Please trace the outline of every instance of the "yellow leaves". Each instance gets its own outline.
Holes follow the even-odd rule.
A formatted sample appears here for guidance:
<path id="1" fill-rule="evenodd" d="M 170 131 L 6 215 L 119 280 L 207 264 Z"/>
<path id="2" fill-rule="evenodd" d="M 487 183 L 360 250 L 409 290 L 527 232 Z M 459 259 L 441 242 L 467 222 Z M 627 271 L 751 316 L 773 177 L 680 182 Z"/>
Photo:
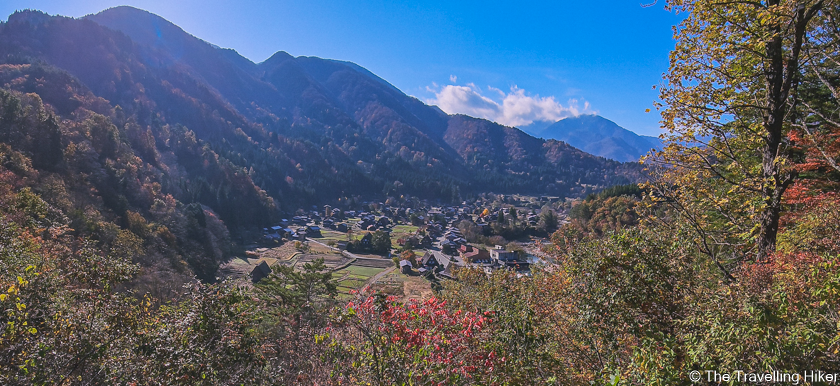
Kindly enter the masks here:
<path id="1" fill-rule="evenodd" d="M 329 334 L 322 334 L 324 335 L 319 334 L 317 335 L 315 335 L 315 342 L 316 344 L 320 344 L 324 342 L 328 337 L 329 339 Z"/>
<path id="2" fill-rule="evenodd" d="M 8 296 L 7 294 L 0 294 L 0 301 L 5 301 Z"/>

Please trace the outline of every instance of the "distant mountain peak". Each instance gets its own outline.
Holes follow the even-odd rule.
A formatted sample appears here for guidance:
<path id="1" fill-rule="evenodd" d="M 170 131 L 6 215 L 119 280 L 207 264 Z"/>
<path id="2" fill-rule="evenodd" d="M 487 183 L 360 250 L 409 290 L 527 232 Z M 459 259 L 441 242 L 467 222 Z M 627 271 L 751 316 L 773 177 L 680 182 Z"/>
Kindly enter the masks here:
<path id="1" fill-rule="evenodd" d="M 39 23 L 43 23 L 54 17 L 42 11 L 29 9 L 23 9 L 15 12 L 8 17 L 8 22 L 12 23 L 19 22 L 27 22 L 31 24 Z"/>
<path id="2" fill-rule="evenodd" d="M 276 52 L 270 57 L 264 61 L 258 64 L 261 67 L 273 67 L 278 65 L 288 60 L 294 59 L 294 57 L 288 53 L 282 50 Z"/>
<path id="3" fill-rule="evenodd" d="M 115 18 L 130 19 L 136 22 L 143 21 L 153 21 L 173 27 L 183 31 L 180 27 L 160 16 L 142 9 L 124 5 L 106 9 L 95 14 L 85 16 L 85 18 Z"/>
<path id="4" fill-rule="evenodd" d="M 175 53 L 175 57 L 189 45 L 188 40 L 202 43 L 214 48 L 219 47 L 190 34 L 175 24 L 156 14 L 137 8 L 129 6 L 118 6 L 84 17 L 108 28 L 123 32 L 136 42 L 158 48 L 164 48 Z"/>
<path id="5" fill-rule="evenodd" d="M 577 148 L 592 154 L 623 162 L 636 161 L 652 149 L 661 148 L 661 142 L 658 138 L 639 135 L 620 126 L 611 120 L 595 114 L 588 114 L 565 118 L 552 124 L 545 122 L 535 122 L 521 128 L 527 132 L 536 136 L 563 141 Z"/>

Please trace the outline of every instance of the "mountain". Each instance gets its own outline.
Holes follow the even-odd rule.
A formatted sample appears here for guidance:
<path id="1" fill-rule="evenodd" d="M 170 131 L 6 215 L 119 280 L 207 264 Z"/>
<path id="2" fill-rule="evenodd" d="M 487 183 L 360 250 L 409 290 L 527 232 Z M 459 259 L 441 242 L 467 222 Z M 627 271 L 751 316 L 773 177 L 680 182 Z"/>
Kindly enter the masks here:
<path id="1" fill-rule="evenodd" d="M 651 150 L 661 148 L 662 144 L 659 138 L 639 135 L 623 128 L 611 121 L 598 115 L 583 115 L 579 116 L 566 118 L 552 124 L 545 122 L 535 122 L 521 129 L 535 136 L 563 141 L 588 153 L 623 162 L 637 161 Z"/>
<path id="2" fill-rule="evenodd" d="M 159 224 L 160 202 L 170 203 L 176 212 L 189 209 L 221 220 L 234 241 L 243 241 L 281 215 L 308 205 L 366 198 L 414 196 L 445 201 L 459 200 L 462 195 L 490 192 L 582 196 L 609 185 L 628 183 L 642 178 L 638 165 L 624 164 L 588 154 L 559 141 L 535 138 L 517 129 L 462 115 L 451 116 L 408 95 L 357 64 L 313 57 L 294 57 L 281 50 L 262 63 L 254 63 L 233 50 L 221 48 L 193 36 L 159 16 L 132 7 L 117 7 L 79 19 L 52 16 L 36 11 L 17 12 L 0 25 L 0 87 L 11 99 L 43 111 L 60 125 L 51 141 L 59 161 L 29 145 L 34 134 L 16 126 L 3 127 L 28 140 L 12 141 L 16 136 L 0 134 L 0 141 L 31 161 L 36 170 L 63 181 L 67 197 L 57 197 L 69 211 L 77 204 L 92 211 L 74 211 L 77 224 L 113 223 L 128 227 L 128 218 L 142 218 L 148 224 Z M 24 179 L 39 190 L 38 179 Z M 95 230 L 100 228 L 87 225 L 77 228 Z"/>

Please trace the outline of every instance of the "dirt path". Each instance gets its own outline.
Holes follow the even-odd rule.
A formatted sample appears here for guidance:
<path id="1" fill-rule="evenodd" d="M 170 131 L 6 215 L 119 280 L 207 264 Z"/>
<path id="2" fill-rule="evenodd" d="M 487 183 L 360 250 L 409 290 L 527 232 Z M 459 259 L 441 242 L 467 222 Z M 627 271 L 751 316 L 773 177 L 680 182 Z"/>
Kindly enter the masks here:
<path id="1" fill-rule="evenodd" d="M 365 283 L 365 286 L 373 284 L 377 282 L 380 278 L 389 273 L 393 271 L 396 267 L 392 266 L 392 267 L 388 268 L 372 277 Z"/>

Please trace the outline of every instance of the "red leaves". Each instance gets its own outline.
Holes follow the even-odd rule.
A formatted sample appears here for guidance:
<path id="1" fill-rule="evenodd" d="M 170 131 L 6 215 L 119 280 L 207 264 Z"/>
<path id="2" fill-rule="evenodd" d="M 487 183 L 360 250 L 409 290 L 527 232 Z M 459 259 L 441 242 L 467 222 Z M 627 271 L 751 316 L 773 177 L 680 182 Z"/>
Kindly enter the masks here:
<path id="1" fill-rule="evenodd" d="M 383 346 L 377 348 L 377 352 L 389 352 L 391 357 L 400 358 L 413 358 L 412 366 L 415 374 L 425 374 L 433 379 L 439 377 L 446 379 L 453 374 L 471 378 L 480 371 L 485 372 L 492 368 L 497 359 L 495 353 L 483 351 L 479 334 L 486 333 L 485 329 L 490 320 L 485 316 L 490 314 L 450 309 L 445 301 L 433 298 L 420 302 L 414 300 L 402 304 L 393 296 L 384 297 L 369 296 L 348 303 L 347 308 L 355 308 L 359 328 L 370 334 L 374 332 L 383 338 L 369 340 Z"/>

